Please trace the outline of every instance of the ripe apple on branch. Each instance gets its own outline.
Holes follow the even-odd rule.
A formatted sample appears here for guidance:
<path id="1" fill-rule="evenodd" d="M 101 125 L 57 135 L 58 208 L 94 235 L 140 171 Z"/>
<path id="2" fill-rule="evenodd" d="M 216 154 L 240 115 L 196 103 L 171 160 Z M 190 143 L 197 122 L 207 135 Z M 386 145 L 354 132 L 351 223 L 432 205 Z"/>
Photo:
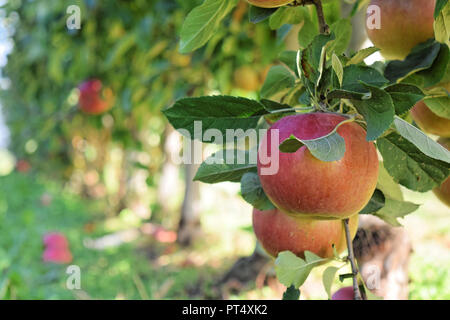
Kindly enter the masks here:
<path id="1" fill-rule="evenodd" d="M 326 3 L 319 0 L 290 1 L 248 0 L 250 4 L 249 19 L 256 24 L 266 20 L 273 30 L 300 25 L 298 35 L 301 46 L 298 51 L 285 51 L 280 55 L 279 63 L 271 67 L 260 90 L 258 100 L 229 96 L 185 97 L 163 112 L 173 127 L 187 136 L 195 137 L 195 122 L 200 121 L 203 128 L 214 130 L 215 135 L 235 134 L 227 152 L 217 152 L 202 163 L 194 179 L 205 183 L 240 182 L 242 198 L 253 206 L 253 227 L 257 238 L 268 253 L 274 257 L 278 280 L 291 290 L 298 290 L 314 267 L 331 260 L 350 263 L 352 283 L 351 294 L 355 300 L 366 297 L 364 284 L 359 277 L 352 244 L 359 215 L 371 214 L 395 226 L 401 225 L 398 219 L 416 210 L 418 205 L 398 198 L 386 185 L 385 177 L 379 173 L 379 160 L 383 162 L 391 183 L 401 185 L 413 191 L 424 192 L 445 188 L 450 172 L 450 152 L 413 125 L 407 116 L 410 110 L 418 125 L 427 131 L 433 132 L 419 114 L 421 100 L 444 121 L 441 129 L 438 121 L 429 124 L 444 137 L 449 105 L 448 92 L 434 87 L 447 83 L 450 55 L 447 30 L 442 22 L 450 11 L 450 4 L 441 1 L 415 0 L 373 0 L 370 4 L 380 15 L 380 28 L 368 30 L 369 36 L 377 47 L 367 48 L 348 55 L 344 54 L 350 42 L 351 24 L 349 19 L 343 17 L 329 26 L 326 21 Z M 205 4 L 195 8 L 186 18 L 181 34 L 181 51 L 186 53 L 203 47 L 221 26 L 221 22 L 233 9 L 238 1 L 231 1 L 215 9 Z M 247 147 L 239 151 L 233 139 L 249 139 L 256 130 L 265 130 L 257 149 Z M 397 60 L 367 66 L 364 60 L 379 49 L 386 58 Z M 328 267 L 325 285 L 328 289 L 340 268 Z M 201 19 L 214 13 L 219 17 L 213 21 Z M 317 20 L 312 14 L 307 5 L 314 5 Z M 216 141 L 201 136 L 201 142 L 211 143 Z M 247 158 L 235 160 L 243 151 Z M 347 253 L 345 257 L 338 256 L 346 247 Z"/>

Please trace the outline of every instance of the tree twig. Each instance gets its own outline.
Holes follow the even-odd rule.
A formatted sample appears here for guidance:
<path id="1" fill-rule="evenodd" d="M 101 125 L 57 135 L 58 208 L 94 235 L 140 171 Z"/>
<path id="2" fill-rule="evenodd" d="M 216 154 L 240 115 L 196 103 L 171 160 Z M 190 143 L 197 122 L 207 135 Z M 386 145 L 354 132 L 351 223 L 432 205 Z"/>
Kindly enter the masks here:
<path id="1" fill-rule="evenodd" d="M 316 7 L 318 19 L 319 21 L 320 33 L 323 34 L 328 34 L 330 33 L 330 29 L 327 23 L 326 23 L 324 14 L 321 0 L 296 0 L 290 5 L 295 6 L 303 6 L 307 5 L 312 4 Z"/>
<path id="2" fill-rule="evenodd" d="M 344 223 L 348 252 L 348 258 L 350 261 L 353 277 L 354 300 L 362 300 L 361 294 L 359 289 L 357 277 L 358 275 L 358 268 L 357 268 L 354 256 L 353 247 L 352 241 L 349 228 L 349 220 L 348 218 L 344 220 Z"/>
<path id="3" fill-rule="evenodd" d="M 322 4 L 321 0 L 313 0 L 313 4 L 315 5 L 319 22 L 320 32 L 322 34 L 328 34 L 330 33 L 330 29 L 328 25 L 325 20 Z"/>

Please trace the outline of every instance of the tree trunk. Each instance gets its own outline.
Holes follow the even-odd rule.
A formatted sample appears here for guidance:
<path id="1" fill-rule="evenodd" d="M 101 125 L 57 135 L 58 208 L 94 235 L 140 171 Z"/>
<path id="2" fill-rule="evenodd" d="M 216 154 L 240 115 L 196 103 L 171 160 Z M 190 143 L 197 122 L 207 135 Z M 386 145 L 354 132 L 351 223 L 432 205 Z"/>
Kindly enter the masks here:
<path id="1" fill-rule="evenodd" d="M 181 218 L 179 223 L 178 234 L 177 238 L 179 243 L 184 246 L 189 246 L 201 232 L 200 217 L 199 188 L 199 182 L 194 182 L 193 179 L 199 166 L 194 164 L 185 164 L 185 195 L 181 210 Z"/>
<path id="2" fill-rule="evenodd" d="M 394 228 L 375 216 L 367 215 L 361 215 L 359 228 L 353 243 L 356 258 L 358 262 L 361 274 L 367 286 L 374 294 L 387 300 L 403 300 L 408 299 L 408 268 L 409 258 L 412 251 L 411 241 L 403 227 Z"/>

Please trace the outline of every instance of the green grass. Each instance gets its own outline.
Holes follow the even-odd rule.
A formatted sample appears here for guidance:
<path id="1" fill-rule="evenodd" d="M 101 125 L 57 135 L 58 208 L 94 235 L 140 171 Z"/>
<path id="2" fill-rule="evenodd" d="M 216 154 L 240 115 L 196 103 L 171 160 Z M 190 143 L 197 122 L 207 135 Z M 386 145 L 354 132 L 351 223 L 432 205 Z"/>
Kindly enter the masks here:
<path id="1" fill-rule="evenodd" d="M 93 234 L 89 234 L 84 231 L 85 224 L 103 218 L 99 204 L 83 200 L 67 192 L 61 191 L 60 186 L 44 183 L 35 176 L 13 173 L 0 179 L 0 299 L 64 299 L 83 298 L 106 299 L 136 299 L 149 298 L 180 299 L 189 297 L 188 288 L 197 282 L 203 269 L 191 267 L 184 268 L 155 266 L 148 258 L 145 251 L 149 247 L 138 248 L 142 241 L 137 241 L 102 250 L 87 249 L 83 244 L 84 239 L 100 236 L 104 233 L 101 227 Z M 68 238 L 74 259 L 72 264 L 80 266 L 81 272 L 81 290 L 72 291 L 66 288 L 66 266 L 44 263 L 41 258 L 43 251 L 42 236 L 49 231 L 59 231 L 64 233 Z M 50 206 L 44 206 L 39 202 L 43 193 L 52 194 L 53 200 Z"/>
<path id="2" fill-rule="evenodd" d="M 130 227 L 126 223 L 127 217 L 122 214 L 113 219 L 107 217 L 104 202 L 84 199 L 62 188 L 60 184 L 43 179 L 38 175 L 13 172 L 7 176 L 0 177 L 0 299 L 197 299 L 218 298 L 217 291 L 213 284 L 239 256 L 249 254 L 254 247 L 254 236 L 243 227 L 250 223 L 250 209 L 244 206 L 235 193 L 209 187 L 203 191 L 208 199 L 217 197 L 224 205 L 218 205 L 215 201 L 205 205 L 205 211 L 202 217 L 203 236 L 193 248 L 181 249 L 175 244 L 163 244 L 143 235 L 134 240 L 99 250 L 86 246 L 86 240 L 99 239 Z M 414 249 L 410 264 L 410 299 L 450 299 L 450 261 L 449 238 L 450 224 L 448 210 L 433 199 L 431 194 L 419 195 L 410 193 L 408 199 L 415 202 L 426 204 L 403 222 L 413 239 Z M 67 235 L 74 258 L 72 264 L 79 266 L 81 271 L 81 290 L 70 290 L 66 288 L 66 266 L 42 262 L 43 245 L 42 236 L 49 231 L 58 231 Z M 253 285 L 227 297 L 233 299 L 280 299 L 281 293 L 280 288 L 273 284 L 258 289 Z M 312 291 L 303 298 L 327 299 L 321 283 L 321 276 L 313 273 L 302 292 Z M 42 194 L 50 194 L 53 200 L 49 206 L 41 204 Z M 333 291 L 342 285 L 336 281 Z M 89 230 L 86 226 L 96 226 Z M 110 229 L 112 219 L 114 228 Z"/>

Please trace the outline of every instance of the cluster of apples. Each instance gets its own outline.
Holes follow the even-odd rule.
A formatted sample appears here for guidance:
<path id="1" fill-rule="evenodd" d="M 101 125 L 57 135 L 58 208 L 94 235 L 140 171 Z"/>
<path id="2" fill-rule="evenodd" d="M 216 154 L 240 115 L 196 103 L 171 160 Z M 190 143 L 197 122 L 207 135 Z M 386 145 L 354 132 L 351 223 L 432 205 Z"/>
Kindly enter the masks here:
<path id="1" fill-rule="evenodd" d="M 341 115 L 320 112 L 287 116 L 274 123 L 260 143 L 258 154 L 258 173 L 263 190 L 277 209 L 266 211 L 253 210 L 253 225 L 256 236 L 263 247 L 272 257 L 287 249 L 303 259 L 305 251 L 310 251 L 323 258 L 331 258 L 334 253 L 333 247 L 340 253 L 346 248 L 346 238 L 343 220 L 348 218 L 351 237 L 355 236 L 358 225 L 358 214 L 370 200 L 377 183 L 379 163 L 375 146 L 372 142 L 366 141 L 366 131 L 360 126 L 353 122 L 341 124 L 336 131 L 344 139 L 346 148 L 345 154 L 341 160 L 328 162 L 320 160 L 313 156 L 307 147 L 303 146 L 294 153 L 279 153 L 279 145 L 292 134 L 302 140 L 312 140 L 326 135 L 333 131 L 337 125 L 347 119 Z M 278 171 L 273 174 L 265 174 L 264 170 L 268 165 L 266 159 L 278 159 Z M 272 133 L 273 129 L 278 131 L 278 137 L 274 139 Z M 280 154 L 273 156 L 274 151 Z"/>
<path id="2" fill-rule="evenodd" d="M 371 29 L 367 28 L 367 32 L 370 39 L 381 51 L 382 55 L 388 59 L 404 60 L 415 46 L 429 39 L 434 37 L 434 30 L 433 25 L 436 0 L 372 0 L 370 4 L 378 6 L 381 10 L 381 29 Z M 432 112 L 427 106 L 424 101 L 420 101 L 410 111 L 412 117 L 419 127 L 426 132 L 440 137 L 438 142 L 448 149 L 450 148 L 450 120 L 439 116 Z M 450 207 L 450 177 L 440 186 L 433 190 L 440 200 Z M 450 82 L 439 83 L 436 87 L 442 87 L 450 92 Z"/>
<path id="3" fill-rule="evenodd" d="M 355 123 L 345 123 L 338 128 L 338 133 L 345 139 L 346 149 L 344 157 L 338 161 L 326 162 L 315 158 L 305 145 L 294 153 L 279 153 L 278 157 L 271 157 L 271 150 L 278 152 L 280 144 L 292 134 L 300 139 L 309 140 L 325 136 L 346 118 L 332 113 L 311 113 L 285 117 L 273 124 L 260 144 L 258 154 L 258 173 L 263 190 L 277 209 L 265 211 L 253 209 L 253 227 L 257 238 L 267 253 L 275 257 L 282 251 L 288 250 L 303 258 L 305 251 L 310 251 L 323 258 L 333 257 L 334 251 L 341 252 L 346 248 L 346 238 L 343 220 L 348 218 L 351 237 L 355 236 L 358 225 L 358 213 L 368 202 L 375 189 L 378 175 L 378 160 L 375 146 L 370 142 L 366 142 L 366 131 Z M 294 2 L 290 0 L 247 0 L 252 5 L 265 8 L 275 8 Z M 274 174 L 264 174 L 264 168 L 267 164 L 263 157 L 278 159 L 278 171 Z M 278 139 L 274 141 L 271 133 L 274 129 L 278 131 Z"/>
<path id="4" fill-rule="evenodd" d="M 60 233 L 55 232 L 51 232 L 44 235 L 43 241 L 45 248 L 42 258 L 44 262 L 50 262 L 58 264 L 69 264 L 72 260 L 72 255 L 69 249 L 68 241 L 64 235 Z"/>

